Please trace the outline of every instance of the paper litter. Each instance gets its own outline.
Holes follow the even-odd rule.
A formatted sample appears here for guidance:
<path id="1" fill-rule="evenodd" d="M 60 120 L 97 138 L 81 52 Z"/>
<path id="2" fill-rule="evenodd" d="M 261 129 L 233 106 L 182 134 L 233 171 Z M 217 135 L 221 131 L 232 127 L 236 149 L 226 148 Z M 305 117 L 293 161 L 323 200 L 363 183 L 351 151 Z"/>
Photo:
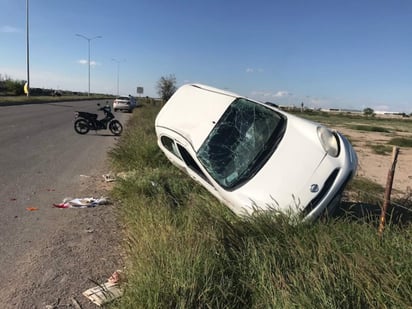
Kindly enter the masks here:
<path id="1" fill-rule="evenodd" d="M 125 280 L 122 271 L 118 270 L 117 269 L 105 283 L 89 289 L 83 292 L 83 295 L 93 302 L 95 305 L 101 306 L 123 295 L 123 291 L 119 287 L 120 282 Z"/>
<path id="2" fill-rule="evenodd" d="M 100 205 L 104 205 L 109 204 L 109 203 L 108 199 L 103 197 L 99 198 L 96 198 L 91 197 L 87 198 L 73 198 L 75 199 L 69 198 L 65 198 L 62 203 L 58 204 L 53 204 L 54 207 L 61 208 L 85 208 L 94 207 Z"/>

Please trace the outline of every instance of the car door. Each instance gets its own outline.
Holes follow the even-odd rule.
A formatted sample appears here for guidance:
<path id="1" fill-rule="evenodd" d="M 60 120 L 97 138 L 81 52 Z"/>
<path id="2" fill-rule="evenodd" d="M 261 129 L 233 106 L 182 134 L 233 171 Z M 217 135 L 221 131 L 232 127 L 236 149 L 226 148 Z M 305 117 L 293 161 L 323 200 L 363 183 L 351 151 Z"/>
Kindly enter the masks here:
<path id="1" fill-rule="evenodd" d="M 207 189 L 213 194 L 220 199 L 217 193 L 216 189 L 211 182 L 208 177 L 199 165 L 197 161 L 190 152 L 185 145 L 176 141 L 171 137 L 164 135 L 160 139 L 160 146 L 168 151 L 164 152 L 166 153 L 170 161 L 177 167 L 184 170 L 190 177 L 199 183 Z"/>

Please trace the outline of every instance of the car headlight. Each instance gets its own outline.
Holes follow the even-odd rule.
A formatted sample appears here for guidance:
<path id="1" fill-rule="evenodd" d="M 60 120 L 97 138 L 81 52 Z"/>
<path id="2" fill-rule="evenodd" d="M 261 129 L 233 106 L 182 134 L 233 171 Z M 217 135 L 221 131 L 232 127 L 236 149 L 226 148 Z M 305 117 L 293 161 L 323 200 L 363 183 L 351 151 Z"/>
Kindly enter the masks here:
<path id="1" fill-rule="evenodd" d="M 337 157 L 339 154 L 339 143 L 336 135 L 330 130 L 325 127 L 321 126 L 320 125 L 317 129 L 317 133 L 320 141 L 324 149 L 329 155 L 333 157 Z"/>

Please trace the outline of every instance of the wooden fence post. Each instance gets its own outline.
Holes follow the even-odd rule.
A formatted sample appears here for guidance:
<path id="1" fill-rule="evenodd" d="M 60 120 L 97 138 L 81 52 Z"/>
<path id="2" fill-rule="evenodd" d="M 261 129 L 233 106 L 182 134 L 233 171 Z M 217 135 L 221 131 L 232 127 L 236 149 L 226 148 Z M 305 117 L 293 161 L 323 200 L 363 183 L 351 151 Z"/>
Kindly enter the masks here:
<path id="1" fill-rule="evenodd" d="M 379 237 L 382 238 L 386 219 L 386 215 L 387 209 L 390 203 L 390 198 L 392 189 L 393 181 L 397 159 L 399 152 L 399 148 L 395 146 L 393 147 L 392 156 L 392 164 L 390 169 L 388 172 L 387 181 L 385 191 L 383 206 L 382 205 L 380 220 L 378 231 Z"/>

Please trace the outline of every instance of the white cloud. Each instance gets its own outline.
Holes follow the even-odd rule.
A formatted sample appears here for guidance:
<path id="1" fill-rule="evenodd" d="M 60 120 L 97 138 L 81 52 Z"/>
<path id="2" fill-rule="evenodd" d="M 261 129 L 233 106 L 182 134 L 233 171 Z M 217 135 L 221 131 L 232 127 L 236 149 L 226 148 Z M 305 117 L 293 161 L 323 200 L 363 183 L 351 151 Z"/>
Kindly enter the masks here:
<path id="1" fill-rule="evenodd" d="M 252 97 L 261 98 L 273 97 L 272 96 L 273 94 L 271 92 L 257 91 L 252 91 L 251 94 Z"/>
<path id="2" fill-rule="evenodd" d="M 260 98 L 274 98 L 278 99 L 282 98 L 289 97 L 293 96 L 293 94 L 287 91 L 283 91 L 284 90 L 275 92 L 267 91 L 254 91 L 250 94 L 252 94 L 252 96 Z"/>
<path id="3" fill-rule="evenodd" d="M 82 65 L 86 65 L 88 64 L 88 60 L 82 59 L 80 60 L 79 60 L 76 62 Z M 101 64 L 95 61 L 90 61 L 90 66 L 98 66 Z"/>
<path id="4" fill-rule="evenodd" d="M 0 27 L 0 32 L 5 33 L 17 33 L 21 32 L 21 30 L 17 28 L 7 25 Z"/>
<path id="5" fill-rule="evenodd" d="M 262 73 L 264 70 L 260 68 L 257 69 L 253 68 L 246 68 L 246 73 L 253 73 L 257 72 L 258 73 Z"/>
<path id="6" fill-rule="evenodd" d="M 273 97 L 278 98 L 289 96 L 293 95 L 287 91 L 277 91 L 273 96 Z"/>

